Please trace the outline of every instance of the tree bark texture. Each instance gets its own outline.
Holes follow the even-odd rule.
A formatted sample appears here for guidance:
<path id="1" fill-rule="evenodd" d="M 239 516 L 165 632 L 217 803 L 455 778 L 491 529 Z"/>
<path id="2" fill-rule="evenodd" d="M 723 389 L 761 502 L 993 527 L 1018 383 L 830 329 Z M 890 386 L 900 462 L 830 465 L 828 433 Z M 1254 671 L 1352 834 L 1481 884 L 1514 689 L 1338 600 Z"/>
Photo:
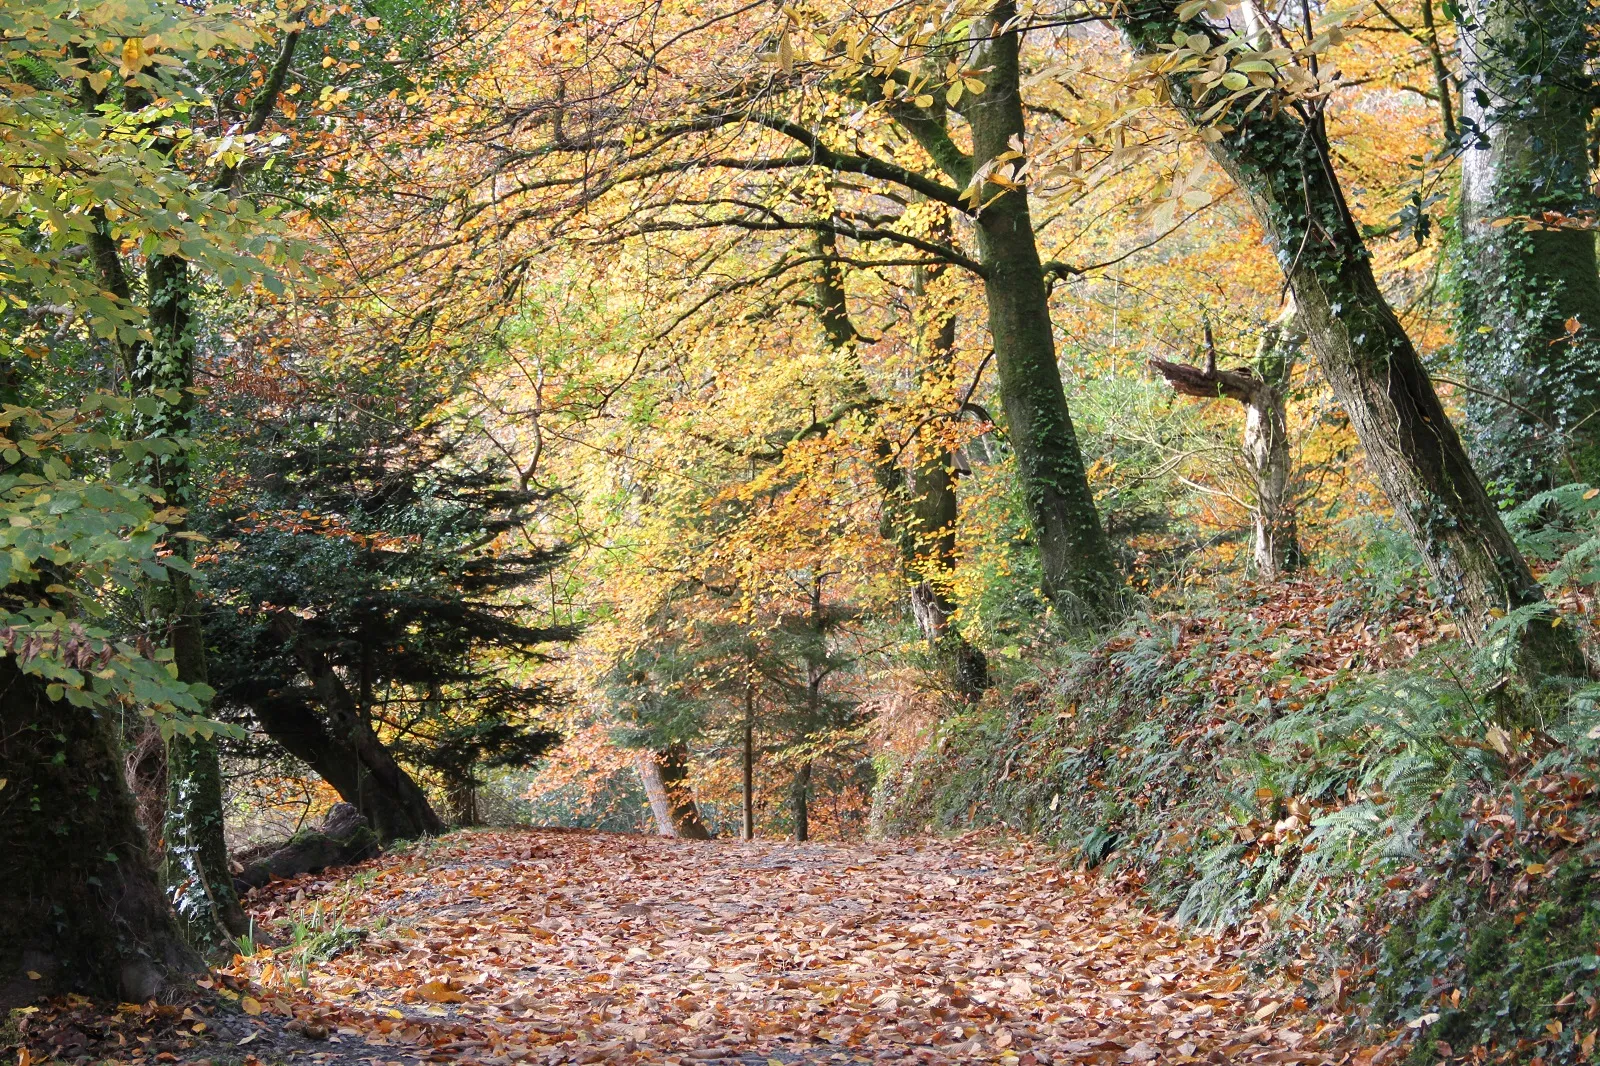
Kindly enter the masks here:
<path id="1" fill-rule="evenodd" d="M 899 547 L 902 571 L 911 583 L 910 606 L 920 632 L 935 652 L 948 655 L 954 667 L 958 692 L 965 703 L 977 700 L 988 685 L 987 658 L 950 624 L 956 606 L 949 593 L 948 578 L 959 561 L 956 542 L 957 506 L 955 456 L 947 449 L 929 448 L 924 441 L 915 441 L 917 461 L 909 472 L 901 467 L 891 442 L 880 437 L 876 478 L 885 496 L 882 533 Z M 947 311 L 929 308 L 928 285 L 944 271 L 944 264 L 914 267 L 912 291 L 916 306 L 915 343 L 920 356 L 918 374 L 923 380 L 947 374 L 953 353 L 956 321 Z M 813 250 L 821 262 L 813 283 L 812 303 L 829 343 L 838 349 L 854 345 L 862 339 L 849 314 L 843 276 L 832 233 L 813 235 Z M 942 222 L 934 231 L 937 239 L 949 242 L 949 214 L 942 214 Z"/>
<path id="2" fill-rule="evenodd" d="M 456 826 L 469 827 L 481 824 L 476 783 L 470 776 L 448 781 L 446 789 L 451 820 Z"/>
<path id="3" fill-rule="evenodd" d="M 1286 413 L 1287 399 L 1295 354 L 1304 339 L 1295 327 L 1293 306 L 1267 330 L 1259 344 L 1256 362 L 1260 385 L 1247 404 L 1243 451 L 1257 497 L 1253 518 L 1253 562 L 1258 574 L 1270 580 L 1296 572 L 1304 565 L 1297 525 L 1295 489 Z"/>
<path id="4" fill-rule="evenodd" d="M 0 660 L 0 829 L 0 856 L 4 856 L 5 874 L 0 880 L 0 1009 L 19 1006 L 45 993 L 69 991 L 136 1002 L 168 993 L 182 977 L 201 969 L 200 960 L 185 942 L 151 865 L 110 724 L 90 711 L 47 699 L 44 681 L 23 675 L 10 656 Z"/>
<path id="5" fill-rule="evenodd" d="M 636 765 L 661 836 L 697 840 L 710 840 L 712 834 L 702 820 L 688 779 L 690 755 L 687 745 L 676 741 L 660 752 L 641 752 L 637 758 Z"/>
<path id="6" fill-rule="evenodd" d="M 1208 148 L 1243 191 L 1267 229 L 1324 374 L 1355 428 L 1368 465 L 1392 502 L 1396 518 L 1418 547 L 1441 597 L 1472 639 L 1483 640 L 1497 613 L 1544 604 L 1543 591 L 1504 526 L 1438 398 L 1416 349 L 1377 285 L 1359 228 L 1347 206 L 1318 120 L 1263 106 L 1245 114 L 1223 113 L 1229 125 Z M 1584 668 L 1572 630 L 1540 616 L 1521 629 L 1515 654 L 1520 666 L 1531 673 L 1580 674 Z M 1135 0 L 1118 19 L 1135 46 L 1147 54 L 1157 53 L 1181 25 L 1190 34 L 1206 27 L 1202 21 L 1178 22 L 1171 0 Z M 1199 123 L 1186 75 L 1167 81 L 1172 99 L 1192 123 Z"/>
<path id="7" fill-rule="evenodd" d="M 986 182 L 977 222 L 979 257 L 987 273 L 985 291 L 1001 399 L 1030 514 L 1038 540 L 1045 592 L 1064 617 L 1100 627 L 1116 615 L 1122 584 L 1098 514 L 1065 395 L 1057 357 L 1044 270 L 1039 255 L 1025 187 L 1003 188 Z M 982 41 L 974 65 L 985 69 L 985 90 L 971 98 L 964 111 L 972 130 L 973 159 L 982 163 L 1010 151 L 1025 138 L 1015 2 L 1002 0 L 974 25 L 974 38 Z"/>
<path id="8" fill-rule="evenodd" d="M 375 856 L 380 851 L 377 839 L 366 819 L 349 803 L 339 803 L 328 811 L 319 827 L 301 830 L 288 840 L 253 849 L 237 857 L 241 868 L 235 879 L 236 891 L 244 891 L 266 885 L 274 878 L 287 879 L 337 866 L 350 865 Z"/>
<path id="9" fill-rule="evenodd" d="M 359 810 L 373 820 L 383 841 L 439 834 L 446 828 L 420 787 L 398 763 L 373 730 L 371 725 L 324 653 L 304 640 L 295 640 L 294 655 L 311 683 L 318 703 L 327 718 L 331 734 L 338 737 L 353 750 L 359 761 L 358 796 L 364 798 L 370 793 L 375 799 L 368 804 L 355 803 Z"/>
<path id="10" fill-rule="evenodd" d="M 755 688 L 753 667 L 747 663 L 742 728 L 742 838 L 747 841 L 753 840 L 755 832 L 754 787 L 754 732 Z"/>
<path id="11" fill-rule="evenodd" d="M 1600 338 L 1600 281 L 1593 230 L 1562 228 L 1527 230 L 1521 223 L 1497 226 L 1495 221 L 1552 212 L 1568 216 L 1593 209 L 1588 132 L 1594 86 L 1586 68 L 1591 18 L 1585 5 L 1562 0 L 1468 0 L 1460 6 L 1459 47 L 1465 78 L 1462 113 L 1460 313 L 1456 333 L 1461 352 L 1482 392 L 1506 395 L 1512 405 L 1474 392 L 1467 401 L 1469 439 L 1476 462 L 1497 493 L 1517 502 L 1543 489 L 1576 479 L 1600 484 Z"/>

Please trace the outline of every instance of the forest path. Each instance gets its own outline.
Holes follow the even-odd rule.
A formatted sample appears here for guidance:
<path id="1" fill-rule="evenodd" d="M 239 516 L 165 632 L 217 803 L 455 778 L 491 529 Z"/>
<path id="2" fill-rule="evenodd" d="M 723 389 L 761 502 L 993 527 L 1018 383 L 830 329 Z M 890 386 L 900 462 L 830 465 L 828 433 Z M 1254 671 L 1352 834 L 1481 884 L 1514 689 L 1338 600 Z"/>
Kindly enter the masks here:
<path id="1" fill-rule="evenodd" d="M 1058 868 L 1044 849 L 966 840 L 847 845 L 677 841 L 647 837 L 548 831 L 462 832 L 329 878 L 277 883 L 252 904 L 258 924 L 289 918 L 321 927 L 313 946 L 364 941 L 328 960 L 299 964 L 288 947 L 236 963 L 271 1013 L 298 1016 L 290 1029 L 331 1030 L 338 1047 L 310 1044 L 274 1055 L 379 1063 L 423 1059 L 493 1063 L 818 1063 L 983 1061 L 1009 1066 L 1090 1062 L 1334 1062 L 1305 1031 L 1316 1023 L 1287 998 L 1248 980 L 1235 953 L 1207 938 L 1189 937 L 1090 879 Z"/>

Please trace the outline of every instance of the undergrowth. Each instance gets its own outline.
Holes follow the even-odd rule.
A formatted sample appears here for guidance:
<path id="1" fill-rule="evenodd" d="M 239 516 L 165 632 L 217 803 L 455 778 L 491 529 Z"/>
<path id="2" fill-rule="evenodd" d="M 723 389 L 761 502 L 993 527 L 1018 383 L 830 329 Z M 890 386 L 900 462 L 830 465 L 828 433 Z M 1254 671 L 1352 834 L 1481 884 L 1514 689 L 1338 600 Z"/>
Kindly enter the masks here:
<path id="1" fill-rule="evenodd" d="M 944 722 L 933 745 L 883 780 L 883 829 L 1006 827 L 1044 837 L 1085 862 L 1141 887 L 1150 899 L 1200 931 L 1231 928 L 1260 939 L 1256 958 L 1304 975 L 1306 991 L 1363 1023 L 1413 1040 L 1417 1062 L 1455 1055 L 1553 1064 L 1588 1060 L 1600 1011 L 1600 866 L 1591 837 L 1598 784 L 1595 692 L 1573 685 L 1514 691 L 1495 647 L 1470 651 L 1413 582 L 1393 582 L 1379 595 L 1350 583 L 1303 581 L 1252 587 L 1198 611 L 1141 616 L 1090 652 L 1062 652 L 1057 662 L 1022 664 L 999 698 Z M 1544 728 L 1513 731 L 1501 725 L 1508 700 Z M 1503 637 L 1525 618 L 1505 619 Z"/>

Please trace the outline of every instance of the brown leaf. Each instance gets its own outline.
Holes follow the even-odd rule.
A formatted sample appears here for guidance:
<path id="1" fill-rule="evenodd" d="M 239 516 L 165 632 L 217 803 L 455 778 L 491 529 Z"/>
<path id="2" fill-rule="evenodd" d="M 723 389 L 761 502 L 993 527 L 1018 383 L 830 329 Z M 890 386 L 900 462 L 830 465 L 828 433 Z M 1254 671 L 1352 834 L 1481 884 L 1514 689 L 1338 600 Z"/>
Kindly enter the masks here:
<path id="1" fill-rule="evenodd" d="M 453 989 L 446 983 L 437 981 L 430 981 L 416 987 L 415 991 L 418 996 L 430 1002 L 441 1004 L 462 1003 L 467 1001 L 467 997 L 460 992 Z"/>

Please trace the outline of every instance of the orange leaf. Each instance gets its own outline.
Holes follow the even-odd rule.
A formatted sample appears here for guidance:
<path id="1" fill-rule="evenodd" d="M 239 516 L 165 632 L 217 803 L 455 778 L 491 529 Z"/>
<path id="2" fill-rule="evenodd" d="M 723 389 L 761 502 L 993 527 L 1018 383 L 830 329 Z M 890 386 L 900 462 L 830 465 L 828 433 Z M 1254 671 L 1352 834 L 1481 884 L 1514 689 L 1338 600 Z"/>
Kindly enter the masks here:
<path id="1" fill-rule="evenodd" d="M 417 987 L 416 991 L 419 996 L 431 1002 L 441 1004 L 466 1002 L 468 997 L 451 988 L 446 983 L 437 981 L 429 981 Z"/>

